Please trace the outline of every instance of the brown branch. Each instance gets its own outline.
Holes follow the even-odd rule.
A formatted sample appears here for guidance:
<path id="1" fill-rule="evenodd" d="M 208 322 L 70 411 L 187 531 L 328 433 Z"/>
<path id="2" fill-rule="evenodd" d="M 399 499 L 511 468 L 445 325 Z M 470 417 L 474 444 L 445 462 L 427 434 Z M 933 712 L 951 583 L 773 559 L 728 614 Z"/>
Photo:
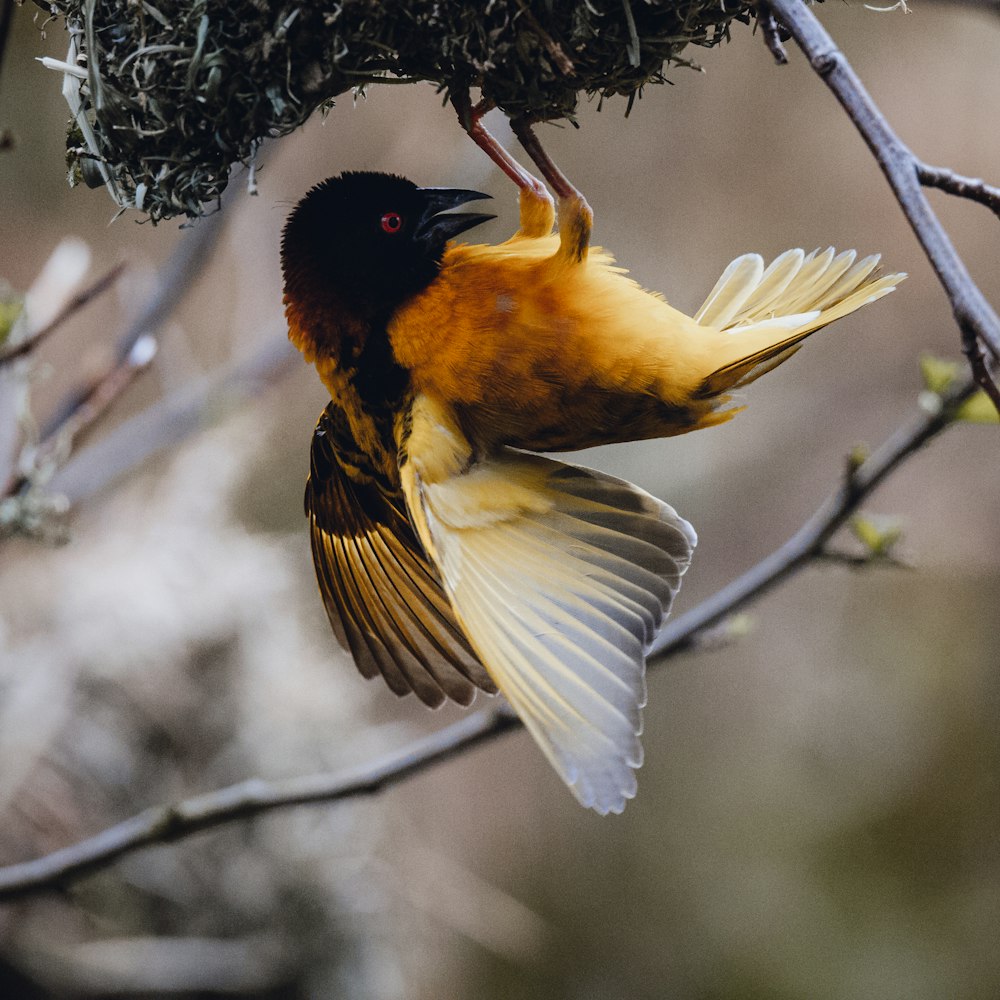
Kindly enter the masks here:
<path id="1" fill-rule="evenodd" d="M 110 288 L 119 278 L 125 270 L 125 263 L 119 263 L 89 286 L 74 295 L 63 308 L 51 321 L 24 340 L 5 350 L 0 351 L 0 368 L 26 355 L 35 349 L 64 323 L 87 304 Z"/>
<path id="2" fill-rule="evenodd" d="M 811 66 L 829 87 L 856 127 L 873 153 L 948 296 L 962 336 L 963 347 L 978 382 L 989 394 L 1000 411 L 1000 398 L 982 359 L 983 346 L 995 361 L 1000 360 L 1000 320 L 973 280 L 924 194 L 922 171 L 943 181 L 943 173 L 922 163 L 895 134 L 845 57 L 822 25 L 801 0 L 765 0 L 809 60 Z M 972 182 L 962 195 L 986 203 L 987 189 Z M 955 177 L 951 188 L 957 188 L 964 179 Z"/>
<path id="3" fill-rule="evenodd" d="M 22 445 L 22 468 L 26 465 L 30 470 L 11 475 L 0 499 L 23 494 L 33 488 L 48 489 L 48 475 L 66 461 L 79 443 L 141 372 L 145 370 L 156 356 L 157 344 L 153 336 L 149 335 L 136 343 L 126 357 L 112 365 L 83 391 L 73 395 L 73 406 L 67 409 L 64 417 L 36 444 L 29 446 Z M 28 461 L 23 461 L 27 453 Z"/>
<path id="4" fill-rule="evenodd" d="M 77 878 L 108 867 L 118 859 L 150 845 L 169 842 L 213 827 L 295 805 L 326 804 L 378 792 L 522 725 L 518 719 L 502 708 L 489 712 L 476 713 L 366 767 L 343 773 L 305 777 L 281 782 L 248 781 L 170 805 L 155 807 L 81 842 L 35 860 L 0 868 L 0 901 L 8 901 L 65 886 Z M 923 413 L 897 431 L 881 449 L 862 462 L 850 464 L 842 485 L 795 536 L 739 579 L 667 626 L 650 652 L 651 668 L 662 665 L 666 658 L 695 645 L 698 636 L 823 552 L 827 541 L 867 495 L 911 455 L 949 425 L 957 406 L 976 390 L 971 380 L 947 396 L 936 413 Z"/>
<path id="5" fill-rule="evenodd" d="M 92 497 L 160 451 L 175 445 L 204 428 L 209 417 L 218 417 L 247 398 L 257 394 L 288 372 L 301 358 L 283 335 L 274 338 L 248 360 L 237 364 L 221 375 L 196 381 L 130 419 L 95 443 L 68 458 L 45 485 L 47 491 L 64 499 L 72 506 Z M 26 486 L 22 477 L 5 495 L 12 495 Z"/>

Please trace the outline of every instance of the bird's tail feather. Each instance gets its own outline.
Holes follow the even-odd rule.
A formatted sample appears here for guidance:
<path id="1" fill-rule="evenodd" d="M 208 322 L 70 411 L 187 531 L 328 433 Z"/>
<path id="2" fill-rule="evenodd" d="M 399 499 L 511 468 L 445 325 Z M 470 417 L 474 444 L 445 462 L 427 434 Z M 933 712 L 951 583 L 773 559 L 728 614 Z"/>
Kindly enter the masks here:
<path id="1" fill-rule="evenodd" d="M 766 268 L 760 255 L 748 254 L 735 259 L 726 269 L 694 318 L 703 326 L 727 333 L 732 340 L 728 355 L 704 381 L 699 396 L 710 397 L 751 382 L 791 357 L 809 334 L 891 292 L 906 275 L 901 273 L 878 276 L 879 254 L 858 260 L 854 250 L 836 254 L 833 248 L 806 254 L 800 249 L 785 251 Z"/>

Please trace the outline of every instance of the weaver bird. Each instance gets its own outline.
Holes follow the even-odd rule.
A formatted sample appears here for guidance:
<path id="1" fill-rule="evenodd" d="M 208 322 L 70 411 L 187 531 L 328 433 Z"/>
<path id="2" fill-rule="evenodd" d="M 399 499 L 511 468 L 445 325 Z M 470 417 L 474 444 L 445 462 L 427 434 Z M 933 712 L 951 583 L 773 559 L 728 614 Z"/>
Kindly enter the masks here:
<path id="1" fill-rule="evenodd" d="M 315 367 L 332 398 L 315 429 L 305 501 L 319 586 L 331 622 L 366 677 L 381 675 L 396 694 L 415 693 L 424 704 L 471 703 L 476 690 L 503 693 L 580 803 L 601 813 L 620 812 L 636 790 L 646 654 L 671 607 L 696 542 L 695 530 L 667 504 L 619 478 L 531 454 L 675 435 L 725 422 L 736 413 L 727 394 L 784 361 L 810 333 L 891 291 L 902 275 L 875 276 L 878 257 L 788 250 L 766 268 L 758 255 L 741 256 L 728 266 L 701 309 L 691 318 L 628 278 L 607 253 L 589 245 L 591 214 L 585 202 L 537 149 L 529 148 L 560 198 L 558 236 L 553 204 L 544 187 L 474 130 L 474 136 L 520 185 L 520 231 L 501 245 L 464 245 L 451 240 L 493 215 L 442 212 L 488 196 L 473 191 L 419 187 L 402 177 L 351 172 L 316 185 L 294 209 L 283 232 L 282 261 L 289 337 Z"/>

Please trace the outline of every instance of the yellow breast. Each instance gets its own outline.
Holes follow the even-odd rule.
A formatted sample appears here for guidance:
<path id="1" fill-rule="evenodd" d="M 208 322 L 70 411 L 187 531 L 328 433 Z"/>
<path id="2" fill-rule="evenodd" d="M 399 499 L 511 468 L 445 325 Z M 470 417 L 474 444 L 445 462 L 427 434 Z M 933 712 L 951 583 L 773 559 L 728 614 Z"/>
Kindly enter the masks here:
<path id="1" fill-rule="evenodd" d="M 486 406 L 495 414 L 514 408 L 542 411 L 565 406 L 591 392 L 655 395 L 667 403 L 684 405 L 711 366 L 711 335 L 691 319 L 669 305 L 661 296 L 645 291 L 597 247 L 582 263 L 569 265 L 553 256 L 559 244 L 555 236 L 542 239 L 520 239 L 496 246 L 452 246 L 447 251 L 439 278 L 399 311 L 388 328 L 395 356 L 412 374 L 414 387 L 457 405 Z"/>

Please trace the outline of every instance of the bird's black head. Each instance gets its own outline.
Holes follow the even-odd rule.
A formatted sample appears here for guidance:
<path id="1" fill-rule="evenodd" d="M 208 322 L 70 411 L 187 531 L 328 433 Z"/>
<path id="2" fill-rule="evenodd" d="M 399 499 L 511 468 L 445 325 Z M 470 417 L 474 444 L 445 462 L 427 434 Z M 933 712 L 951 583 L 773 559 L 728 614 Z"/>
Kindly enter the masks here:
<path id="1" fill-rule="evenodd" d="M 429 284 L 437 276 L 447 240 L 495 216 L 476 213 L 440 214 L 465 203 L 490 197 L 475 191 L 439 188 L 420 188 L 405 178 L 377 173 L 357 172 L 331 178 L 314 187 L 296 207 L 285 225 L 282 243 L 282 264 L 287 298 L 322 299 L 325 289 L 331 300 L 369 320 L 390 315 L 397 306 Z"/>

